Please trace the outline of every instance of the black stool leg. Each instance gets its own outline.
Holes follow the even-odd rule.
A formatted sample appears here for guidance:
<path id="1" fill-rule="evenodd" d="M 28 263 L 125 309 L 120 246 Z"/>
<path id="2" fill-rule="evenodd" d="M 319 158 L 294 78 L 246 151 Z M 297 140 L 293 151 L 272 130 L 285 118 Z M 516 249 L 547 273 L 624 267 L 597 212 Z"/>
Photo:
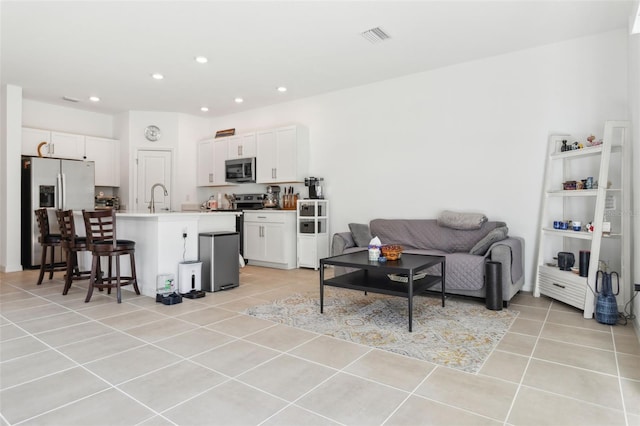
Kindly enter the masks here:
<path id="1" fill-rule="evenodd" d="M 90 279 L 87 296 L 84 303 L 88 303 L 90 300 L 93 292 L 94 286 L 96 280 L 97 272 L 99 261 L 99 257 L 95 255 L 93 255 L 92 260 L 92 267 Z"/>
<path id="2" fill-rule="evenodd" d="M 47 246 L 42 246 L 41 264 L 39 276 L 37 283 L 37 285 L 41 285 L 44 275 L 46 267 L 46 260 Z"/>
<path id="3" fill-rule="evenodd" d="M 49 276 L 49 280 L 53 279 L 55 265 L 54 267 L 55 261 L 55 246 L 51 245 L 50 248 L 50 257 Z"/>
<path id="4" fill-rule="evenodd" d="M 72 283 L 72 276 L 74 272 L 74 266 L 75 252 L 72 254 L 70 249 L 67 253 L 67 260 L 65 280 L 65 285 L 62 294 L 67 295 Z"/>
<path id="5" fill-rule="evenodd" d="M 139 286 L 138 288 L 136 270 L 134 253 L 132 251 L 130 254 L 131 269 L 131 273 L 132 283 L 135 291 L 137 295 L 140 295 Z"/>
<path id="6" fill-rule="evenodd" d="M 120 257 L 121 256 L 117 255 L 115 260 L 116 264 L 116 284 L 117 302 L 121 304 L 121 284 L 120 263 Z"/>

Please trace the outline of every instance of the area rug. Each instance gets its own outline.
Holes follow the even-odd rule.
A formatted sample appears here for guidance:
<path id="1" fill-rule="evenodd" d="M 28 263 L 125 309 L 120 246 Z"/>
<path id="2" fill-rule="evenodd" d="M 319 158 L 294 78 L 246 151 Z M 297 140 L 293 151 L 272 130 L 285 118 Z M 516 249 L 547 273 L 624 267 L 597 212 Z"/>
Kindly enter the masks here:
<path id="1" fill-rule="evenodd" d="M 516 311 L 504 309 L 500 311 L 488 310 L 484 305 L 475 301 L 448 299 L 443 309 L 440 297 L 427 297 L 419 296 L 414 298 L 413 331 L 408 332 L 407 299 L 403 298 L 339 289 L 325 288 L 324 314 L 320 314 L 319 298 L 296 294 L 270 303 L 249 308 L 244 312 L 255 317 L 384 350 L 476 374 L 518 315 Z"/>

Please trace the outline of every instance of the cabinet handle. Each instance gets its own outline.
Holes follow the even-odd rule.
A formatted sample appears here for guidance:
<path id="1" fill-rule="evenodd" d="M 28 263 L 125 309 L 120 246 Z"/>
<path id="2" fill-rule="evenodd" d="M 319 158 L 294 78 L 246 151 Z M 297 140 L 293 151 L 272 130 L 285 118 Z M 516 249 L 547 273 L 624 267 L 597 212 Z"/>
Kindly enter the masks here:
<path id="1" fill-rule="evenodd" d="M 238 155 L 241 156 L 242 156 L 242 146 L 238 146 Z"/>
<path id="2" fill-rule="evenodd" d="M 209 182 L 212 183 L 213 181 L 213 173 L 209 173 Z"/>
<path id="3" fill-rule="evenodd" d="M 276 176 L 276 168 L 272 168 L 272 178 L 274 178 L 275 180 Z"/>
<path id="4" fill-rule="evenodd" d="M 551 283 L 555 286 L 563 289 L 567 287 L 566 286 L 556 283 Z"/>
<path id="5" fill-rule="evenodd" d="M 265 219 L 268 217 L 264 216 L 257 216 L 257 218 L 261 219 Z"/>

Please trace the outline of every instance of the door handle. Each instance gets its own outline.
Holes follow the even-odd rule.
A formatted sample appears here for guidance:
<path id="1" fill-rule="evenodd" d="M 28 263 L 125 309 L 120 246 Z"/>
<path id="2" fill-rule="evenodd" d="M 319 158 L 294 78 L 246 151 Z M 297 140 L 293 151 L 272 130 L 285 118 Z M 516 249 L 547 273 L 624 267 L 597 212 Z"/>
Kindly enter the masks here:
<path id="1" fill-rule="evenodd" d="M 57 182 L 56 189 L 57 193 L 56 200 L 56 208 L 61 209 L 63 208 L 62 203 L 62 178 L 60 173 L 58 173 L 57 176 Z"/>

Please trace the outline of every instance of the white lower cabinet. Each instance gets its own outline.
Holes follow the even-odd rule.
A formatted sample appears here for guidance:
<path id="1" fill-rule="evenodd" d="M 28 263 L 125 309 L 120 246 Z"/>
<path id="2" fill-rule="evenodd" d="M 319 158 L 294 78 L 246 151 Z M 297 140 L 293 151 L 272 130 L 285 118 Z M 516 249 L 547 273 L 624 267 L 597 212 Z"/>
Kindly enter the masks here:
<path id="1" fill-rule="evenodd" d="M 244 256 L 251 265 L 270 267 L 282 269 L 291 269 L 296 268 L 296 230 L 295 226 L 296 216 L 294 211 L 266 210 L 244 211 Z"/>

